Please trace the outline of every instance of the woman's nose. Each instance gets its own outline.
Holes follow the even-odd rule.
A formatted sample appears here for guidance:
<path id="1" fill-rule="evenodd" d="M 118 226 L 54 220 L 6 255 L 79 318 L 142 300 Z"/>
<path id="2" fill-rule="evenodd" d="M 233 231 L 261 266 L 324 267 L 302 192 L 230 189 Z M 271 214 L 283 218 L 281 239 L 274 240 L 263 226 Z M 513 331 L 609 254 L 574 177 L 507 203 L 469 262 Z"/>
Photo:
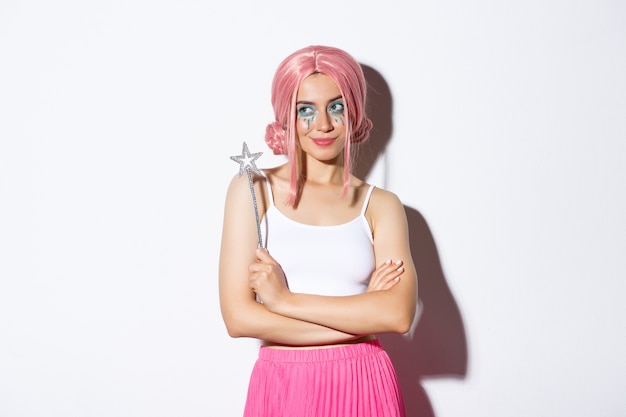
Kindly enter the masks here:
<path id="1" fill-rule="evenodd" d="M 333 128 L 332 119 L 330 115 L 326 112 L 322 112 L 317 118 L 316 123 L 316 128 L 317 130 L 326 132 L 332 130 Z"/>

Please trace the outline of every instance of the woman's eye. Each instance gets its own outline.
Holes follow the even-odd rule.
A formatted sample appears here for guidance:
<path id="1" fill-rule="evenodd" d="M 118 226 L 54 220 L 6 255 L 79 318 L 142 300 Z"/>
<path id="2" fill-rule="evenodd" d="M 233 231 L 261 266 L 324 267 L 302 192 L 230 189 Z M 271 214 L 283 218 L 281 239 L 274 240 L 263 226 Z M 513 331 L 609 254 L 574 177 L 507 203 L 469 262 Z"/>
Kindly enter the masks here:
<path id="1" fill-rule="evenodd" d="M 329 107 L 329 112 L 335 114 L 343 114 L 344 110 L 344 104 L 341 102 L 334 102 L 336 103 L 332 103 Z"/>
<path id="2" fill-rule="evenodd" d="M 313 116 L 316 112 L 314 108 L 306 106 L 305 107 L 301 107 L 297 109 L 297 113 L 299 117 L 309 117 Z"/>

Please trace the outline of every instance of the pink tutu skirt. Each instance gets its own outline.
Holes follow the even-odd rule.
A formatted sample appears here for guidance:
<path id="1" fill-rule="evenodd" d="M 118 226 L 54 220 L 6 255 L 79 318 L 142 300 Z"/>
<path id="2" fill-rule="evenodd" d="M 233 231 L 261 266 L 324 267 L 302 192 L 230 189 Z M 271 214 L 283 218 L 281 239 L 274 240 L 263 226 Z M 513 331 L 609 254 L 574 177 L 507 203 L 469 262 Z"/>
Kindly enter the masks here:
<path id="1" fill-rule="evenodd" d="M 261 347 L 258 359 L 253 369 L 249 386 L 244 417 L 405 417 L 405 412 L 396 374 L 390 359 L 378 340 L 374 340 L 357 344 L 328 348 L 298 350 L 294 349 L 276 349 Z"/>

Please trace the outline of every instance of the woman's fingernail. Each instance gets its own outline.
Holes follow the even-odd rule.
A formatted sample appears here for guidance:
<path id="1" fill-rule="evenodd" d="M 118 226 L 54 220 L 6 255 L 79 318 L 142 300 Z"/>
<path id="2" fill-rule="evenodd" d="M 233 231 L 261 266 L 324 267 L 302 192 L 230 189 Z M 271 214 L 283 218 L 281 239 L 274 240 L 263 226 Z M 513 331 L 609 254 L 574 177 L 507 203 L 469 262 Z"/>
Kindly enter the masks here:
<path id="1" fill-rule="evenodd" d="M 402 272 L 405 270 L 403 269 L 405 268 L 401 267 L 397 269 L 398 272 Z"/>
<path id="2" fill-rule="evenodd" d="M 399 265 L 403 262 L 400 260 L 396 260 L 395 263 L 397 265 Z"/>

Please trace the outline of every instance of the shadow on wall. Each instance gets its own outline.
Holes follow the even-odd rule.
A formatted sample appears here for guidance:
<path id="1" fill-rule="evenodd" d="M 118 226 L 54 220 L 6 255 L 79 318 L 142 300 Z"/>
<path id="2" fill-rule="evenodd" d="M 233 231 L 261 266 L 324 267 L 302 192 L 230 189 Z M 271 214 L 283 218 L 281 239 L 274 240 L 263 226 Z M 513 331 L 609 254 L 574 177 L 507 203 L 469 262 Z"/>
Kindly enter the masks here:
<path id="1" fill-rule="evenodd" d="M 396 367 L 404 397 L 407 417 L 435 417 L 434 411 L 421 382 L 429 378 L 465 378 L 467 371 L 468 359 L 466 335 L 459 309 L 446 282 L 433 236 L 424 217 L 415 209 L 405 206 L 408 222 L 412 255 L 417 271 L 419 283 L 419 303 L 418 316 L 411 332 L 407 335 L 387 334 L 379 336 Z M 358 150 L 355 174 L 361 178 L 366 178 L 377 158 L 381 156 L 391 137 L 392 131 L 392 99 L 389 87 L 380 73 L 368 66 L 362 65 L 369 86 L 368 113 L 374 124 L 370 139 L 360 146 Z"/>

